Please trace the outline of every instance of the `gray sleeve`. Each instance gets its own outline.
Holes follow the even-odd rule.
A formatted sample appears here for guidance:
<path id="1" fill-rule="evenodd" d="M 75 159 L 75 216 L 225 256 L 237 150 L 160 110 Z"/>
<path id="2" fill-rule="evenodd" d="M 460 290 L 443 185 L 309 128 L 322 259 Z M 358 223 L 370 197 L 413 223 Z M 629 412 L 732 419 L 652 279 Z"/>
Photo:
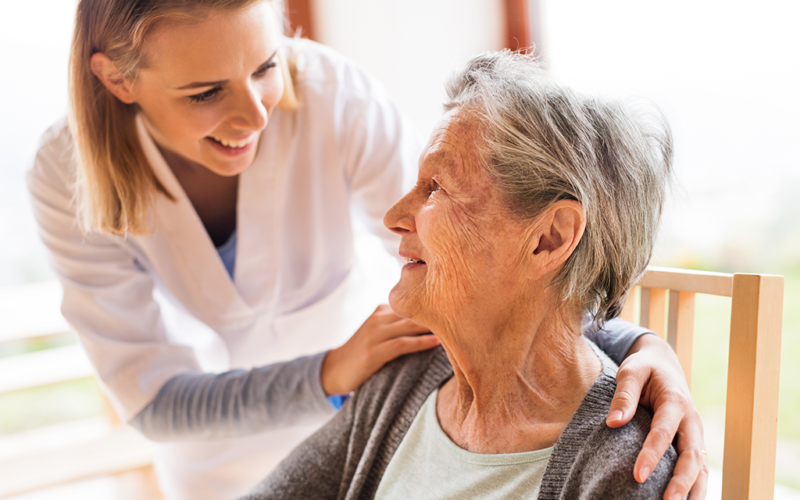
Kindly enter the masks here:
<path id="1" fill-rule="evenodd" d="M 219 374 L 179 374 L 167 381 L 154 398 L 130 423 L 148 438 L 155 441 L 197 440 L 236 437 L 325 419 L 335 413 L 321 385 L 321 368 L 326 352 L 285 362 L 246 370 L 235 370 Z"/>
<path id="2" fill-rule="evenodd" d="M 616 318 L 606 322 L 603 329 L 598 329 L 592 321 L 591 315 L 586 314 L 583 319 L 582 326 L 583 334 L 592 341 L 608 356 L 618 365 L 620 365 L 635 341 L 643 334 L 654 333 L 647 329 L 624 320 L 620 318 Z"/>

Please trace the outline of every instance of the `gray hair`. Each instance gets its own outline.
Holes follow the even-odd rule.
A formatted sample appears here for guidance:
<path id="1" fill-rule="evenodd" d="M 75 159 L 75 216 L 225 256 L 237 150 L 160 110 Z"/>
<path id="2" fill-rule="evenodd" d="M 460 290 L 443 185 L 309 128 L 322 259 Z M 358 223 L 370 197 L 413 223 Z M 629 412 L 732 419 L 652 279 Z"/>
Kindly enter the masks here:
<path id="1" fill-rule="evenodd" d="M 476 55 L 454 74 L 448 83 L 445 110 L 457 109 L 476 114 L 482 122 L 479 143 L 490 182 L 499 190 L 508 209 L 522 220 L 533 219 L 558 200 L 573 199 L 581 203 L 586 216 L 586 229 L 581 241 L 551 284 L 566 302 L 580 301 L 585 309 L 593 312 L 598 325 L 619 315 L 632 285 L 641 277 L 650 260 L 672 168 L 672 137 L 662 113 L 639 113 L 619 101 L 603 100 L 581 95 L 549 78 L 533 56 L 506 50 Z"/>

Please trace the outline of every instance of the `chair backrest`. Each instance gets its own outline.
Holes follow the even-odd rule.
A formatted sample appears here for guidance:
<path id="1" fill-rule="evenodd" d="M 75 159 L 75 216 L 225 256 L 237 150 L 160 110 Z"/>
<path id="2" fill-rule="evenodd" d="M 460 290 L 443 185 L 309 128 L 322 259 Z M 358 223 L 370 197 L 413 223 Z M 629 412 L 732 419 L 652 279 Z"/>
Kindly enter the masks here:
<path id="1" fill-rule="evenodd" d="M 750 274 L 726 274 L 653 267 L 649 268 L 637 286 L 641 287 L 639 302 L 641 324 L 666 339 L 676 352 L 687 378 L 691 383 L 695 306 L 695 295 L 699 293 L 731 297 L 730 343 L 727 382 L 722 499 L 772 499 L 774 494 L 781 334 L 784 281 L 782 276 Z M 621 317 L 633 322 L 636 305 L 632 290 Z"/>

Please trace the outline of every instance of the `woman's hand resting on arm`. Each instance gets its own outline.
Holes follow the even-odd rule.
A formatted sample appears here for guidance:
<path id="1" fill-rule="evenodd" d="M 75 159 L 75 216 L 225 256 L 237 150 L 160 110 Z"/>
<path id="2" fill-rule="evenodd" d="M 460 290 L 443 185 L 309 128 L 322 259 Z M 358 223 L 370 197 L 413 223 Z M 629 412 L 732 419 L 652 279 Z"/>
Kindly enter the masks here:
<path id="1" fill-rule="evenodd" d="M 394 313 L 388 305 L 380 305 L 348 341 L 340 347 L 329 351 L 323 363 L 321 376 L 323 388 L 327 395 L 348 394 L 356 389 L 385 364 L 402 355 L 429 349 L 439 345 L 439 340 L 433 335 L 420 335 L 429 332 L 428 328 L 421 327 L 412 321 L 401 317 Z"/>
<path id="2" fill-rule="evenodd" d="M 609 427 L 620 427 L 631 421 L 638 404 L 651 408 L 654 414 L 650 431 L 635 464 L 633 474 L 637 481 L 644 482 L 677 434 L 676 448 L 679 454 L 673 477 L 665 491 L 664 500 L 682 499 L 689 493 L 689 500 L 700 500 L 705 498 L 708 478 L 707 458 L 704 451 L 702 423 L 694 404 L 683 372 L 676 356 L 668 344 L 653 334 L 642 335 L 634 344 L 620 366 L 617 377 L 617 389 L 607 419 Z"/>

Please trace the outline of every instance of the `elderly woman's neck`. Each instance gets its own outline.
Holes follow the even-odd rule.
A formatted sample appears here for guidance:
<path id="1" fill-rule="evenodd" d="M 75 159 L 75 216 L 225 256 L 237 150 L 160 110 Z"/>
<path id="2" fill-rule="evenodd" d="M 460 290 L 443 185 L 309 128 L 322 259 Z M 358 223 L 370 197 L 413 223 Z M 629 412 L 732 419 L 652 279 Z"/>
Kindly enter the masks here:
<path id="1" fill-rule="evenodd" d="M 458 334 L 439 334 L 454 369 L 454 377 L 441 388 L 436 409 L 443 429 L 461 448 L 480 453 L 511 453 L 545 448 L 554 444 L 600 373 L 601 366 L 599 360 L 581 334 L 579 316 L 557 311 L 533 321 L 529 318 L 507 318 L 495 321 L 478 321 L 469 326 L 460 326 Z"/>

